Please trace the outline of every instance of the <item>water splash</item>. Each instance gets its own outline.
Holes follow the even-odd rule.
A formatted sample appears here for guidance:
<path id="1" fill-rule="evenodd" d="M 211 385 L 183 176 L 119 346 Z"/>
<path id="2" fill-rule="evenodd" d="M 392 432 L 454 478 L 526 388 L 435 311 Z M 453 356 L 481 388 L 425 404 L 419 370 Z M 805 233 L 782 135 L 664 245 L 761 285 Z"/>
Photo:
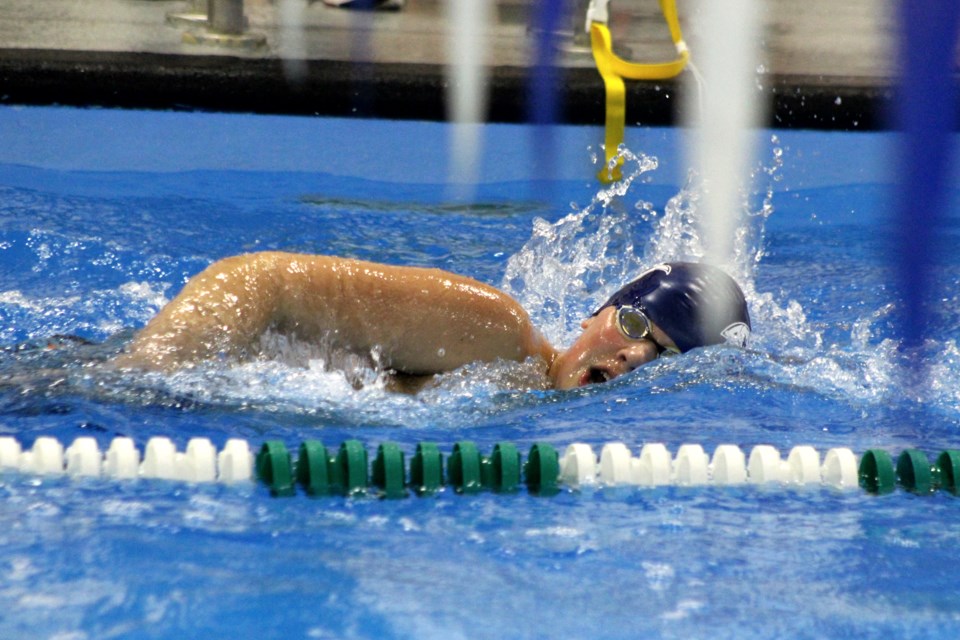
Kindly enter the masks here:
<path id="1" fill-rule="evenodd" d="M 659 168 L 657 158 L 620 147 L 617 157 L 623 160 L 624 179 L 598 191 L 589 204 L 552 224 L 537 218 L 530 241 L 508 261 L 502 287 L 532 312 L 535 321 L 549 339 L 560 345 L 569 345 L 579 332 L 579 322 L 618 288 L 655 263 L 670 261 L 701 261 L 707 253 L 701 227 L 703 185 L 696 172 L 690 171 L 686 184 L 667 202 L 661 216 L 642 195 L 632 193 L 645 175 Z M 784 154 L 775 135 L 771 138 L 771 158 L 754 171 L 753 179 L 764 179 L 761 193 L 741 193 L 742 215 L 737 217 L 733 259 L 722 266 L 743 286 L 753 316 L 761 325 L 769 321 L 780 328 L 774 333 L 805 338 L 803 313 L 798 304 L 788 303 L 786 310 L 778 306 L 771 295 L 756 292 L 754 285 L 756 267 L 763 255 L 763 238 L 766 219 L 773 213 L 773 185 L 779 178 Z M 631 208 L 629 199 L 638 198 Z"/>
<path id="2" fill-rule="evenodd" d="M 619 155 L 624 161 L 624 179 L 598 191 L 588 205 L 571 213 L 553 224 L 539 217 L 535 219 L 531 237 L 520 251 L 509 258 L 501 286 L 533 314 L 534 321 L 554 344 L 568 344 L 576 334 L 581 320 L 590 313 L 586 310 L 602 303 L 605 294 L 642 268 L 645 257 L 638 252 L 636 240 L 642 236 L 642 229 L 647 220 L 642 216 L 636 216 L 623 206 L 622 200 L 634 182 L 658 167 L 656 158 L 642 154 L 635 154 L 621 147 Z"/>
<path id="3" fill-rule="evenodd" d="M 88 385 L 99 396 L 140 404 L 186 407 L 197 406 L 275 414 L 304 415 L 328 425 L 346 424 L 373 427 L 418 427 L 453 424 L 464 428 L 509 409 L 512 404 L 506 396 L 523 395 L 532 390 L 545 390 L 549 387 L 541 361 L 473 363 L 453 371 L 422 380 L 423 386 L 418 394 L 395 393 L 399 388 L 391 373 L 382 366 L 376 352 L 363 356 L 319 344 L 295 341 L 278 334 L 267 334 L 261 341 L 260 355 L 256 359 L 240 362 L 206 362 L 171 373 L 146 373 L 133 378 L 118 370 L 95 374 L 97 381 Z"/>
<path id="4" fill-rule="evenodd" d="M 118 332 L 126 327 L 145 324 L 167 301 L 163 292 L 148 282 L 130 281 L 113 288 L 97 289 L 83 293 L 66 292 L 58 295 L 38 296 L 16 289 L 0 291 L 0 344 L 9 345 L 31 340 L 40 340 L 56 334 L 76 334 L 98 339 L 105 338 Z"/>
<path id="5" fill-rule="evenodd" d="M 704 186 L 697 173 L 691 171 L 684 186 L 666 202 L 662 214 L 637 191 L 638 179 L 657 168 L 657 159 L 622 148 L 619 155 L 625 160 L 624 180 L 598 191 L 590 203 L 552 224 L 537 218 L 530 241 L 509 260 L 502 287 L 522 303 L 548 338 L 561 347 L 569 345 L 579 333 L 579 323 L 617 288 L 657 262 L 704 259 L 707 254 L 700 223 Z M 896 341 L 883 337 L 891 308 L 888 304 L 855 319 L 849 326 L 849 340 L 827 344 L 824 331 L 829 327 L 811 322 L 802 302 L 784 297 L 782 292 L 763 291 L 757 287 L 757 270 L 765 256 L 766 223 L 774 213 L 775 185 L 781 181 L 785 151 L 777 135 L 772 135 L 768 157 L 757 165 L 751 175 L 752 190 L 741 190 L 732 260 L 721 266 L 742 285 L 755 329 L 749 346 L 761 359 L 746 358 L 745 365 L 751 376 L 794 389 L 808 389 L 825 396 L 856 403 L 879 404 L 888 402 L 893 394 L 955 411 L 960 397 L 951 381 L 906 391 L 900 388 L 895 364 L 901 356 Z M 945 382 L 960 378 L 960 359 L 954 341 L 928 345 L 928 356 Z M 710 358 L 696 364 L 710 366 Z"/>

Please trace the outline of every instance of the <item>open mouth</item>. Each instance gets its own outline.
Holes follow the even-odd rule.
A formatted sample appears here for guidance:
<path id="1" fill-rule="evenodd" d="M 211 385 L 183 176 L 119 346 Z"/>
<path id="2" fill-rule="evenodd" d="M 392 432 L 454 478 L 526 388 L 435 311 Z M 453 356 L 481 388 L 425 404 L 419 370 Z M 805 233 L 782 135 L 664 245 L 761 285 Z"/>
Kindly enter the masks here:
<path id="1" fill-rule="evenodd" d="M 584 386 L 590 384 L 604 383 L 612 379 L 613 377 L 607 370 L 599 367 L 590 367 L 582 374 L 580 381 L 580 386 Z"/>

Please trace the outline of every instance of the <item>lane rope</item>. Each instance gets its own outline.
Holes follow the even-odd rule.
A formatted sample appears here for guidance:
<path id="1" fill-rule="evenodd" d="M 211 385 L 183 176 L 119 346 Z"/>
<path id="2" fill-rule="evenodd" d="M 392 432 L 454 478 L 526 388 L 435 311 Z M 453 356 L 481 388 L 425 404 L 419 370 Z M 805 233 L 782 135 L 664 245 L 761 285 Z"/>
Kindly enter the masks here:
<path id="1" fill-rule="evenodd" d="M 956 495 L 960 492 L 960 449 L 944 449 L 932 461 L 919 449 L 905 449 L 895 460 L 885 449 L 869 449 L 859 458 L 847 447 L 830 448 L 822 457 L 814 447 L 803 445 L 792 447 L 785 459 L 775 447 L 763 443 L 752 448 L 748 457 L 738 445 L 720 444 L 709 456 L 700 444 L 682 444 L 673 456 L 663 443 L 645 443 L 636 454 L 623 442 L 604 443 L 599 454 L 587 443 L 569 444 L 561 456 L 550 443 L 533 443 L 525 460 L 514 443 L 498 442 L 486 457 L 472 441 L 456 442 L 446 460 L 436 443 L 420 442 L 409 460 L 397 443 L 380 443 L 371 462 L 366 447 L 357 440 L 345 440 L 337 450 L 329 450 L 318 440 L 303 441 L 294 458 L 281 440 L 265 441 L 255 454 L 245 439 L 229 439 L 219 452 L 207 438 L 191 438 L 181 453 L 169 437 L 150 437 L 141 455 L 131 438 L 115 437 L 103 453 L 94 438 L 82 435 L 67 448 L 53 437 L 38 437 L 27 450 L 13 436 L 0 437 L 0 471 L 36 475 L 105 478 L 120 480 L 151 479 L 193 483 L 251 483 L 259 479 L 276 496 L 373 496 L 392 499 L 413 495 L 426 496 L 448 488 L 465 495 L 488 491 L 503 494 L 517 493 L 524 485 L 530 494 L 548 496 L 561 491 L 603 487 L 718 486 L 829 487 L 845 490 L 859 487 L 872 494 L 891 494 L 897 487 L 922 496 L 941 491 Z"/>

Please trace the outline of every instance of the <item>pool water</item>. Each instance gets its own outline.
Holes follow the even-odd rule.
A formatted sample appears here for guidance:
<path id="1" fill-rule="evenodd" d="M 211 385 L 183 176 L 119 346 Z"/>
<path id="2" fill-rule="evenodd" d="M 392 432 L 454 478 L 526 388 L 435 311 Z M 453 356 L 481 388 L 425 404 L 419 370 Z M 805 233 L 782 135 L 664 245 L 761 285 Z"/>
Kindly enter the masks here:
<path id="1" fill-rule="evenodd" d="M 336 447 L 349 437 L 361 440 L 372 454 L 379 442 L 396 441 L 409 457 L 418 442 L 436 442 L 444 453 L 466 438 L 487 454 L 501 440 L 518 445 L 625 442 L 636 452 L 647 442 L 699 443 L 710 453 L 718 444 L 835 447 L 937 451 L 960 446 L 959 253 L 945 250 L 937 281 L 942 297 L 923 356 L 927 367 L 920 381 L 905 374 L 898 344 L 888 253 L 897 233 L 891 222 L 893 136 L 875 133 L 760 132 L 754 185 L 745 192 L 737 254 L 727 266 L 745 286 L 754 323 L 751 350 L 713 348 L 658 361 L 609 384 L 568 392 L 550 391 L 532 365 L 479 365 L 446 375 L 419 397 L 390 394 L 376 371 L 330 372 L 310 352 L 240 365 L 217 363 L 173 375 L 132 376 L 99 367 L 194 274 L 219 257 L 265 249 L 313 252 L 448 269 L 500 286 L 516 296 L 555 344 L 570 344 L 580 320 L 625 279 L 662 260 L 697 257 L 703 250 L 696 224 L 701 185 L 683 160 L 683 131 L 635 128 L 627 133 L 629 183 L 605 191 L 594 181 L 597 129 L 558 126 L 553 140 L 562 157 L 543 160 L 535 131 L 513 125 L 487 125 L 480 184 L 450 188 L 446 169 L 449 128 L 445 124 L 194 114 L 3 108 L 0 119 L 7 140 L 0 154 L 0 431 L 29 446 L 39 436 L 94 436 L 103 450 L 115 436 L 130 436 L 141 449 L 151 436 L 168 436 L 182 449 L 189 438 L 281 440 L 292 450 L 308 438 Z M 265 638 L 468 637 L 950 637 L 959 633 L 960 501 L 944 492 L 920 497 L 900 490 L 885 496 L 823 488 L 680 487 L 565 490 L 555 497 L 452 493 L 403 500 L 272 498 L 266 487 L 53 478 L 5 472 L 0 479 L 0 637 L 61 638 L 260 636 Z M 954 190 L 941 238 L 947 249 L 957 246 L 960 191 Z"/>

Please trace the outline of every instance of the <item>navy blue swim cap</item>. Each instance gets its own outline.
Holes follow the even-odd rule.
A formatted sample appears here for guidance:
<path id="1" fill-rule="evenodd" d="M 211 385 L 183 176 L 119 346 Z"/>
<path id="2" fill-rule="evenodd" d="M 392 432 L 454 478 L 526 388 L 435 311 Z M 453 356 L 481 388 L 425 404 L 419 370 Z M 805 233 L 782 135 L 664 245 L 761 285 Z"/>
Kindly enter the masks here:
<path id="1" fill-rule="evenodd" d="M 742 291 L 735 281 L 723 271 L 710 265 L 684 262 L 675 262 L 657 265 L 623 287 L 596 311 L 595 315 L 607 307 L 633 306 L 640 309 L 673 340 L 682 353 L 701 346 L 723 343 L 745 346 L 751 327 L 746 302 Z"/>

